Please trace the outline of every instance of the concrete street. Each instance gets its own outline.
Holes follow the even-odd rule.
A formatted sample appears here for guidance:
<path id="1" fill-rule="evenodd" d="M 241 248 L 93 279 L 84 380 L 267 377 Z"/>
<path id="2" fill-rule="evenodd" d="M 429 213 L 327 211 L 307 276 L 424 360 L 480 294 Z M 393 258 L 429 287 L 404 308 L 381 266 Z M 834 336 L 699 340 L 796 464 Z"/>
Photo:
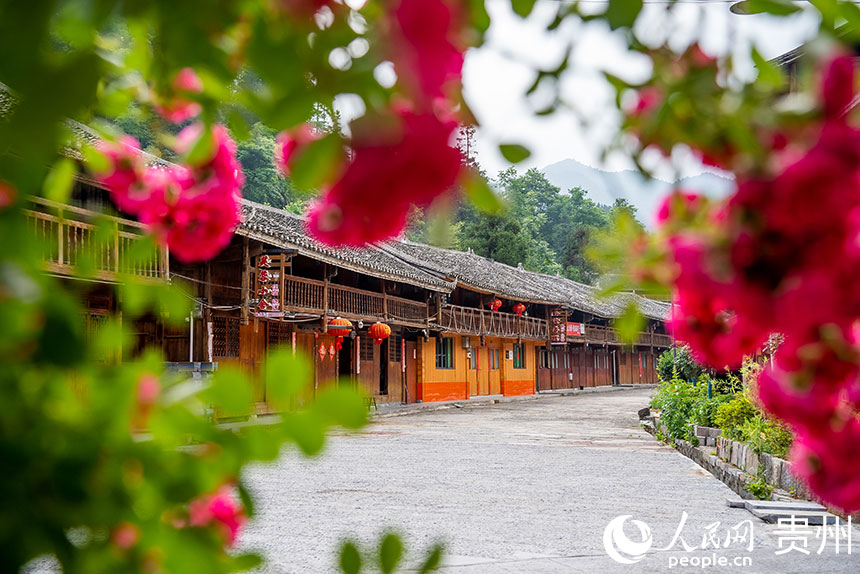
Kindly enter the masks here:
<path id="1" fill-rule="evenodd" d="M 761 523 L 745 510 L 726 507 L 724 498 L 734 495 L 726 486 L 673 449 L 661 444 L 639 428 L 636 411 L 647 404 L 653 389 L 633 389 L 425 412 L 378 420 L 361 433 L 332 436 L 322 457 L 308 460 L 290 449 L 274 464 L 253 469 L 248 477 L 258 502 L 258 516 L 241 536 L 243 546 L 262 550 L 267 556 L 266 574 L 336 572 L 335 549 L 344 537 L 354 537 L 368 546 L 387 526 L 403 534 L 412 566 L 422 550 L 438 539 L 447 542 L 444 574 L 560 573 L 723 572 L 813 573 L 860 572 L 860 528 L 852 528 L 853 554 L 847 555 L 844 538 L 838 555 L 830 536 L 819 555 L 821 530 L 813 526 L 811 534 L 793 534 L 795 545 L 811 552 L 808 556 L 796 550 L 776 556 L 780 541 L 788 548 L 790 537 L 777 535 L 778 526 Z M 610 521 L 621 514 L 646 523 L 654 537 L 650 550 L 635 564 L 619 564 L 609 557 L 604 545 L 604 532 Z M 689 514 L 680 536 L 692 550 L 686 551 L 678 540 L 671 550 L 657 550 L 669 546 L 685 511 Z M 637 525 L 628 520 L 622 531 L 633 543 L 644 540 Z M 727 548 L 701 547 L 708 531 L 721 547 L 729 534 L 736 534 Z M 752 553 L 738 537 L 751 524 L 754 536 Z M 701 566 L 703 560 L 717 561 L 728 560 L 728 566 Z M 683 559 L 698 566 L 680 566 Z"/>

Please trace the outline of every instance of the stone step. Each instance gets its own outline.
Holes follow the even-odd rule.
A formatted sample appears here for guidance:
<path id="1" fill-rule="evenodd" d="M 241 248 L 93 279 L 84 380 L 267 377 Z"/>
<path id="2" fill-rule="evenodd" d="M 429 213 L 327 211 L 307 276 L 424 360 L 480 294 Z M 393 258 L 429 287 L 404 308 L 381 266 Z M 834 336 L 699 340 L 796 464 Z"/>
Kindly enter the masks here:
<path id="1" fill-rule="evenodd" d="M 762 510 L 783 511 L 790 510 L 820 512 L 826 512 L 826 507 L 814 502 L 798 500 L 785 502 L 768 500 L 743 500 L 744 506 L 749 510 Z"/>
<path id="2" fill-rule="evenodd" d="M 820 511 L 786 510 L 750 509 L 750 511 L 753 515 L 762 520 L 769 523 L 777 523 L 781 519 L 790 519 L 796 524 L 801 521 L 806 520 L 806 524 L 811 526 L 816 525 L 823 525 L 825 520 L 831 525 L 842 523 L 838 517 L 829 513 Z"/>

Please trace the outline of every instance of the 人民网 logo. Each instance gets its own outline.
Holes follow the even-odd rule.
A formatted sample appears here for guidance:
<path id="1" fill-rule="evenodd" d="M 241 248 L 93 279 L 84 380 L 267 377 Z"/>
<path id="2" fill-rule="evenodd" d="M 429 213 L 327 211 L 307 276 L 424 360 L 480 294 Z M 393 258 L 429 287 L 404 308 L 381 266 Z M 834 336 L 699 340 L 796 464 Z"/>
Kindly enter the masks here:
<path id="1" fill-rule="evenodd" d="M 641 537 L 641 541 L 630 540 L 624 532 L 624 524 L 632 515 L 621 515 L 610 521 L 605 530 L 603 539 L 605 548 L 609 556 L 618 563 L 625 564 L 633 564 L 642 559 L 651 547 L 653 539 L 650 527 L 642 521 L 636 520 L 630 520 L 631 524 L 638 528 Z"/>

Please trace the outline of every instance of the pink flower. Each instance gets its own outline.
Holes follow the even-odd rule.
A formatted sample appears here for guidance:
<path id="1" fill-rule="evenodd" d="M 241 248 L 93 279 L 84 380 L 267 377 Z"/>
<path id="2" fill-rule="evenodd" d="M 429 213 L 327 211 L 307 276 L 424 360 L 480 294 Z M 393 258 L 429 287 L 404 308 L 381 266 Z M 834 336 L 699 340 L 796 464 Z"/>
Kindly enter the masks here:
<path id="1" fill-rule="evenodd" d="M 692 191 L 680 189 L 675 189 L 664 198 L 659 207 L 656 213 L 656 221 L 658 226 L 671 223 L 687 221 L 694 217 L 704 205 L 705 201 L 702 195 Z"/>
<path id="2" fill-rule="evenodd" d="M 456 123 L 440 121 L 434 114 L 424 113 L 401 112 L 392 118 L 385 118 L 379 123 L 387 129 L 369 131 L 355 130 L 353 141 L 353 160 L 345 169 L 342 175 L 308 211 L 308 226 L 311 233 L 325 243 L 336 245 L 361 245 L 399 235 L 405 224 L 411 205 L 426 206 L 454 184 L 461 167 L 459 150 L 449 145 Z"/>
<path id="3" fill-rule="evenodd" d="M 161 388 L 160 382 L 157 376 L 148 373 L 143 375 L 138 379 L 137 390 L 137 400 L 139 405 L 147 406 L 152 405 L 157 401 Z"/>
<path id="4" fill-rule="evenodd" d="M 811 491 L 822 499 L 848 513 L 852 513 L 860 509 L 860 475 L 857 471 L 857 462 L 860 458 L 860 420 L 852 418 L 840 428 L 834 429 L 826 435 L 801 434 L 794 442 L 791 453 L 792 469 L 798 476 L 806 481 Z"/>
<path id="5" fill-rule="evenodd" d="M 645 86 L 637 91 L 637 100 L 630 114 L 635 117 L 639 117 L 648 115 L 658 108 L 663 98 L 663 93 L 662 89 L 656 86 Z"/>
<path id="6" fill-rule="evenodd" d="M 443 96 L 445 87 L 451 82 L 459 82 L 464 58 L 460 33 L 460 16 L 457 12 L 457 3 L 441 0 L 400 0 L 393 13 L 391 48 L 391 56 L 399 79 L 403 81 L 423 107 L 435 98 Z"/>
<path id="7" fill-rule="evenodd" d="M 16 188 L 7 182 L 0 180 L 0 210 L 4 209 L 14 204 L 18 196 Z"/>
<path id="8" fill-rule="evenodd" d="M 128 550 L 137 544 L 140 534 L 138 527 L 130 522 L 121 522 L 114 530 L 111 535 L 111 539 L 115 546 L 123 550 Z"/>
<path id="9" fill-rule="evenodd" d="M 296 153 L 302 153 L 310 143 L 320 138 L 320 134 L 315 131 L 309 124 L 303 124 L 291 131 L 283 131 L 279 133 L 276 139 L 276 143 L 274 155 L 274 162 L 279 171 L 284 175 L 289 175 L 290 171 L 290 163 Z"/>
<path id="10" fill-rule="evenodd" d="M 186 97 L 190 94 L 195 94 L 203 91 L 203 83 L 193 69 L 186 67 L 179 71 L 172 82 L 171 87 L 176 94 L 169 99 L 158 99 L 153 105 L 154 110 L 165 119 L 173 123 L 181 123 L 199 115 L 202 109 L 200 104 Z"/>
<path id="11" fill-rule="evenodd" d="M 192 501 L 189 505 L 189 526 L 205 528 L 213 525 L 217 525 L 222 534 L 227 545 L 234 544 L 240 529 L 246 520 L 241 506 L 232 496 L 230 488 L 224 486 L 217 493 L 202 496 Z"/>
<path id="12" fill-rule="evenodd" d="M 845 56 L 840 56 L 831 60 L 825 70 L 821 88 L 821 96 L 824 106 L 825 117 L 832 118 L 841 116 L 851 104 L 855 96 L 855 88 L 854 84 L 855 74 L 853 57 Z"/>
<path id="13" fill-rule="evenodd" d="M 211 149 L 193 165 L 164 168 L 144 166 L 142 157 L 133 145 L 135 140 L 100 145 L 101 152 L 109 159 L 110 169 L 95 176 L 110 189 L 113 198 L 119 208 L 138 217 L 162 243 L 166 243 L 175 257 L 185 262 L 199 261 L 211 258 L 228 244 L 240 219 L 239 201 L 244 178 L 240 163 L 236 157 L 236 147 L 224 126 L 216 125 L 211 128 Z M 200 137 L 204 137 L 204 125 L 197 123 L 184 128 L 176 138 L 175 150 L 180 154 L 189 154 Z"/>
<path id="14" fill-rule="evenodd" d="M 93 169 L 94 176 L 110 191 L 112 198 L 119 208 L 129 213 L 135 214 L 141 202 L 145 200 L 148 191 L 140 188 L 139 184 L 145 170 L 145 165 L 139 142 L 130 136 L 123 136 L 114 142 L 102 140 L 96 145 L 96 149 L 107 162 L 103 169 Z"/>

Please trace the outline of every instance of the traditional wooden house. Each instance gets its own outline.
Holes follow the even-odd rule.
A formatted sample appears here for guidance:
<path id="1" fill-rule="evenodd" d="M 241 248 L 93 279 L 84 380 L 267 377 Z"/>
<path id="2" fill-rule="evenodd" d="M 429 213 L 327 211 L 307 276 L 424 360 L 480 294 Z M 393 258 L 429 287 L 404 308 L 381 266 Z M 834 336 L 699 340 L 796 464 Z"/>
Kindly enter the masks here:
<path id="1" fill-rule="evenodd" d="M 86 327 L 93 331 L 118 309 L 115 284 L 128 278 L 164 282 L 181 281 L 190 286 L 195 307 L 182 328 L 168 328 L 157 315 L 134 319 L 135 348 L 124 350 L 125 357 L 146 346 L 159 345 L 170 363 L 234 364 L 256 372 L 270 350 L 283 345 L 314 358 L 315 389 L 328 384 L 358 384 L 378 402 L 456 401 L 486 395 L 524 395 L 547 390 L 617 384 L 655 382 L 655 354 L 672 343 L 663 326 L 670 305 L 625 293 L 607 301 L 597 297 L 594 288 L 561 277 L 545 275 L 498 263 L 470 252 L 454 251 L 406 241 L 394 241 L 362 248 L 331 248 L 308 237 L 302 217 L 249 201 L 242 201 L 242 221 L 230 245 L 207 264 L 186 264 L 170 258 L 166 248 L 138 261 L 127 257 L 143 237 L 143 226 L 116 213 L 106 191 L 81 173 L 68 205 L 32 197 L 28 216 L 33 231 L 41 240 L 46 270 L 74 281 L 88 268 Z M 633 300 L 650 322 L 633 347 L 621 345 L 609 323 Z M 80 142 L 93 143 L 98 136 L 84 125 L 68 123 Z M 266 410 L 266 388 L 258 387 L 254 398 L 260 410 Z M 166 165 L 164 161 L 147 155 L 149 164 Z M 74 146 L 65 153 L 80 158 Z"/>

